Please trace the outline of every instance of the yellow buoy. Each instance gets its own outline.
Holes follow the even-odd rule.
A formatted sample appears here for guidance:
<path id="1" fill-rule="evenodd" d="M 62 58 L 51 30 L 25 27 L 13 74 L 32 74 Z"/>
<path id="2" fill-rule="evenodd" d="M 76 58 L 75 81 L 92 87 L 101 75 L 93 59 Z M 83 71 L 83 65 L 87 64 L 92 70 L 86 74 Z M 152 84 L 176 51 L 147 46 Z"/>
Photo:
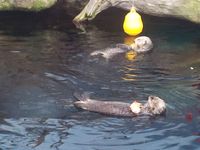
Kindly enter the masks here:
<path id="1" fill-rule="evenodd" d="M 134 8 L 131 8 L 130 12 L 126 15 L 124 21 L 123 26 L 124 32 L 128 34 L 129 35 L 133 36 L 137 35 L 141 33 L 143 29 L 143 24 L 141 16 L 138 14 Z"/>

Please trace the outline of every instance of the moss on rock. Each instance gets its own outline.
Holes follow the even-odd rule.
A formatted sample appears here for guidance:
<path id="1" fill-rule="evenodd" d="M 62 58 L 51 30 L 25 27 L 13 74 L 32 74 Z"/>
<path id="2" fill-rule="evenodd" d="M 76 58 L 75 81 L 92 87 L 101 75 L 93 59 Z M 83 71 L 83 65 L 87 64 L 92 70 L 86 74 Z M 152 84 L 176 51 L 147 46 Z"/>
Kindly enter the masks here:
<path id="1" fill-rule="evenodd" d="M 55 2 L 58 0 L 35 0 L 32 7 L 33 10 L 39 11 L 45 8 L 48 8 L 55 4 Z"/>
<path id="2" fill-rule="evenodd" d="M 54 5 L 57 1 L 58 0 L 0 0 L 0 10 L 18 10 L 35 11 L 39 11 L 50 7 Z"/>
<path id="3" fill-rule="evenodd" d="M 0 10 L 7 10 L 12 8 L 12 7 L 9 1 L 5 0 L 0 0 Z"/>

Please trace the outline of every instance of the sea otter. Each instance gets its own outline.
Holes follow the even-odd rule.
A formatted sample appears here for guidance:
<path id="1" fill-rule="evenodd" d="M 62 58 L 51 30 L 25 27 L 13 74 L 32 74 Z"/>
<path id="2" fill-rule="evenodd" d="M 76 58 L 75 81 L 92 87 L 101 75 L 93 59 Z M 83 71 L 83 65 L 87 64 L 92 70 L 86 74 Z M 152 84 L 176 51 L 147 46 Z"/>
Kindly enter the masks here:
<path id="1" fill-rule="evenodd" d="M 148 101 L 144 104 L 134 101 L 132 104 L 123 102 L 111 101 L 102 101 L 91 99 L 89 97 L 87 93 L 81 94 L 76 93 L 74 94 L 75 98 L 79 101 L 74 102 L 74 106 L 78 108 L 79 108 L 93 112 L 101 113 L 101 114 L 117 116 L 126 117 L 134 117 L 140 115 L 156 116 L 157 115 L 164 115 L 166 111 L 166 105 L 164 101 L 158 97 L 154 96 L 150 96 L 148 97 Z"/>
<path id="2" fill-rule="evenodd" d="M 133 50 L 137 53 L 144 53 L 149 51 L 153 48 L 153 44 L 150 38 L 146 36 L 141 36 L 137 38 L 132 42 L 134 43 L 130 45 L 122 44 L 117 44 L 115 48 L 108 48 L 105 50 L 101 50 L 95 51 L 89 54 L 92 56 L 100 55 L 105 58 L 108 59 L 109 59 L 116 55 L 120 53 L 123 53 Z"/>

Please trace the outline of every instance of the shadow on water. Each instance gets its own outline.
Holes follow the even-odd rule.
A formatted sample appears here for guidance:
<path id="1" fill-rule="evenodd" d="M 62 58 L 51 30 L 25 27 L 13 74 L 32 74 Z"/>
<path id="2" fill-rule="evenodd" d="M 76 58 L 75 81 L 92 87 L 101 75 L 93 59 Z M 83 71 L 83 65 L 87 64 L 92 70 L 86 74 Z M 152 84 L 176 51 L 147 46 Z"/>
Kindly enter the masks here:
<path id="1" fill-rule="evenodd" d="M 83 33 L 75 28 L 71 21 L 72 18 L 63 13 L 54 14 L 53 12 L 33 13 L 29 14 L 21 12 L 10 13 L 6 12 L 0 15 L 0 89 L 0 149 L 6 149 L 25 150 L 34 149 L 42 150 L 45 149 L 58 149 L 63 150 L 70 147 L 70 150 L 88 149 L 86 150 L 103 149 L 115 150 L 113 149 L 150 149 L 154 150 L 161 149 L 198 149 L 200 140 L 199 121 L 199 112 L 200 108 L 199 99 L 200 95 L 199 91 L 200 55 L 200 33 L 199 26 L 183 21 L 178 21 L 174 19 L 167 19 L 144 16 L 145 29 L 143 34 L 152 38 L 155 46 L 152 52 L 144 55 L 138 55 L 135 59 L 130 61 L 123 55 L 119 55 L 108 61 L 101 58 L 95 58 L 88 56 L 92 51 L 114 46 L 117 43 L 124 43 L 125 36 L 120 28 L 124 13 L 115 9 L 98 16 L 97 19 L 87 26 L 87 32 Z M 113 100 L 130 102 L 134 99 L 145 101 L 148 95 L 158 95 L 167 101 L 167 117 L 149 118 L 142 117 L 134 118 L 119 118 L 109 117 L 76 109 L 73 105 L 74 100 L 73 93 L 80 90 L 93 92 L 92 96 L 101 100 Z M 108 18 L 111 14 L 115 14 L 112 19 Z"/>

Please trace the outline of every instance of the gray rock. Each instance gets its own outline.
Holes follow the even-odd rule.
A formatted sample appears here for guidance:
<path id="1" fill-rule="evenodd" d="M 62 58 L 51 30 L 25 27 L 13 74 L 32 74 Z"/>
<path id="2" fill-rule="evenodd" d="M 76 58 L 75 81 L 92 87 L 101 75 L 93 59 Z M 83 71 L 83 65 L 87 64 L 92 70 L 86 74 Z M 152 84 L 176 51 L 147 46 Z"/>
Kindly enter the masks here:
<path id="1" fill-rule="evenodd" d="M 116 7 L 128 10 L 133 6 L 135 7 L 137 11 L 147 14 L 156 16 L 169 17 L 174 17 L 188 20 L 196 23 L 200 23 L 200 0 L 90 0 L 83 10 L 74 18 L 74 22 L 80 23 L 81 22 L 85 20 L 91 20 L 95 18 L 95 16 L 104 10 L 110 7 Z"/>

